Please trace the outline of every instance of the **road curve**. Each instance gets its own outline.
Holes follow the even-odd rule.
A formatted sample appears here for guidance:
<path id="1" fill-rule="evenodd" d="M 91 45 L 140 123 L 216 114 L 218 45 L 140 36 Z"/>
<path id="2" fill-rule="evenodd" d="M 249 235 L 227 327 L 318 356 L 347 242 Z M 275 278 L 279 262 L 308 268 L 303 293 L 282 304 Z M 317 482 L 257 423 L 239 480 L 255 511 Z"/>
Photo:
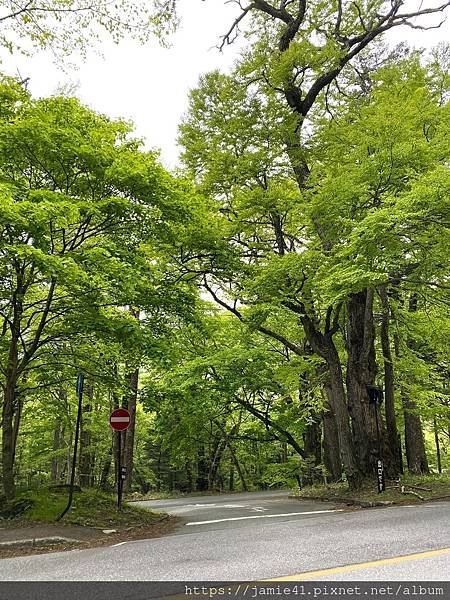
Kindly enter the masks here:
<path id="1" fill-rule="evenodd" d="M 163 538 L 126 543 L 120 546 L 6 559 L 0 562 L 0 581 L 153 581 L 258 580 L 289 576 L 308 578 L 307 572 L 315 572 L 314 579 L 353 580 L 396 579 L 441 580 L 450 574 L 450 552 L 429 553 L 450 548 L 450 502 L 365 510 L 336 512 L 334 507 L 326 504 L 289 500 L 286 494 L 268 494 L 243 496 L 188 498 L 172 502 L 170 510 L 195 525 L 185 525 L 175 534 Z M 414 554 L 420 555 L 401 562 L 385 561 Z M 327 574 L 326 570 L 342 567 L 341 571 Z M 248 516 L 256 516 L 261 518 L 238 520 Z M 267 508 L 259 513 L 251 508 Z M 353 570 L 345 571 L 347 565 L 353 565 Z M 205 521 L 217 521 L 213 523 L 197 524 Z M 232 504 L 236 508 L 224 508 Z M 367 566 L 354 567 L 362 563 Z"/>

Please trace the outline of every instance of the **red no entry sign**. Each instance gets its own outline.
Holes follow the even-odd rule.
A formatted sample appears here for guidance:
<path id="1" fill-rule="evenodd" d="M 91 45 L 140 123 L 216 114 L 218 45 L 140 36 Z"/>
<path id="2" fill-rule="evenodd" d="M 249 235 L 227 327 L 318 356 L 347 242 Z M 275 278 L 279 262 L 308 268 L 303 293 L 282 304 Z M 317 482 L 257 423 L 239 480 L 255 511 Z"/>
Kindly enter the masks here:
<path id="1" fill-rule="evenodd" d="M 115 409 L 111 414 L 109 419 L 110 425 L 114 430 L 119 431 L 124 431 L 129 427 L 131 418 L 130 414 L 128 410 L 123 408 Z"/>

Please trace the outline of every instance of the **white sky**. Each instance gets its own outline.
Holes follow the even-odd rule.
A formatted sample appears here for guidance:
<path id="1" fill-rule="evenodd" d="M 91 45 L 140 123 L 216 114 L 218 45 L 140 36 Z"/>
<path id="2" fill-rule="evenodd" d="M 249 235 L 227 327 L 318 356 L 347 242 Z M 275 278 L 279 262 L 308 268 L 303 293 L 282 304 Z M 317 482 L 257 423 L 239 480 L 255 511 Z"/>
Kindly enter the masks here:
<path id="1" fill-rule="evenodd" d="M 55 67 L 50 54 L 42 52 L 30 59 L 19 56 L 6 56 L 0 67 L 4 72 L 30 78 L 29 88 L 35 96 L 51 95 L 62 85 L 69 83 L 78 84 L 77 93 L 81 100 L 96 110 L 115 117 L 130 119 L 135 123 L 137 134 L 145 139 L 148 147 L 161 149 L 162 162 L 168 167 L 175 167 L 179 150 L 176 146 L 177 128 L 182 115 L 186 110 L 189 89 L 195 87 L 200 74 L 216 68 L 225 70 L 231 66 L 237 54 L 238 45 L 227 46 L 222 54 L 216 48 L 221 36 L 227 31 L 238 9 L 234 4 L 226 4 L 224 0 L 180 0 L 181 29 L 173 36 L 173 46 L 168 49 L 159 47 L 157 41 L 141 46 L 132 42 L 123 42 L 118 46 L 106 41 L 102 46 L 103 59 L 92 51 L 79 69 L 69 74 L 63 73 Z M 396 41 L 407 40 L 410 44 L 420 46 L 431 46 L 450 37 L 450 29 L 448 21 L 439 30 L 421 31 L 403 27 L 394 30 L 390 37 Z"/>

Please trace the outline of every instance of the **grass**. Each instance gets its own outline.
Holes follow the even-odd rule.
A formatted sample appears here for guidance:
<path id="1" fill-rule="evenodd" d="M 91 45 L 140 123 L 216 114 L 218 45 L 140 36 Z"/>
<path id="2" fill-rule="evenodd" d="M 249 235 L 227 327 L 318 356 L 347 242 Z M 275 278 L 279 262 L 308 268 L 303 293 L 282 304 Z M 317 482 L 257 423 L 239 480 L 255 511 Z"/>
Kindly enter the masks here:
<path id="1" fill-rule="evenodd" d="M 138 527 L 152 524 L 161 520 L 162 514 L 124 503 L 120 512 L 117 508 L 117 501 L 115 497 L 100 491 L 92 489 L 87 489 L 80 491 L 75 491 L 71 508 L 59 523 L 64 524 L 79 525 L 106 529 L 111 528 Z M 67 504 L 68 496 L 67 490 L 59 491 L 44 488 L 37 490 L 20 492 L 17 496 L 17 501 L 29 500 L 32 506 L 13 520 L 16 524 L 19 520 L 22 524 L 31 523 L 55 523 L 57 518 L 62 512 Z"/>
<path id="2" fill-rule="evenodd" d="M 305 498 L 318 498 L 331 501 L 340 499 L 349 501 L 374 502 L 383 501 L 399 503 L 400 502 L 408 503 L 415 502 L 421 502 L 420 498 L 413 494 L 402 494 L 400 487 L 393 487 L 400 485 L 405 487 L 405 490 L 412 491 L 419 495 L 426 501 L 450 495 L 450 474 L 432 475 L 423 476 L 403 475 L 399 483 L 395 482 L 387 482 L 385 492 L 378 493 L 375 481 L 365 482 L 361 489 L 354 492 L 349 490 L 347 484 L 343 483 L 323 485 L 314 485 L 305 487 L 294 492 L 298 497 Z M 424 488 L 428 490 L 417 489 L 417 487 Z"/>

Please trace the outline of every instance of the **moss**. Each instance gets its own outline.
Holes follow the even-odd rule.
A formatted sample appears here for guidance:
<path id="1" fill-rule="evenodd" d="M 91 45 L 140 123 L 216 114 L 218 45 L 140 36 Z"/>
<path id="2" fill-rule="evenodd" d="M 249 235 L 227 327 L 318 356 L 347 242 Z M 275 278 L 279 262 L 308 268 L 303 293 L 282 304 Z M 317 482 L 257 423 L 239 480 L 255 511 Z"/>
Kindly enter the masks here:
<path id="1" fill-rule="evenodd" d="M 60 523 L 104 528 L 123 527 L 132 527 L 148 525 L 160 520 L 163 515 L 159 513 L 124 503 L 120 512 L 117 508 L 117 501 L 115 497 L 100 491 L 92 489 L 75 491 L 71 508 Z M 29 507 L 18 518 L 22 523 L 33 522 L 41 522 L 54 523 L 67 504 L 68 498 L 67 490 L 55 490 L 44 488 L 39 490 L 25 491 L 18 494 L 17 501 L 29 501 Z"/>

